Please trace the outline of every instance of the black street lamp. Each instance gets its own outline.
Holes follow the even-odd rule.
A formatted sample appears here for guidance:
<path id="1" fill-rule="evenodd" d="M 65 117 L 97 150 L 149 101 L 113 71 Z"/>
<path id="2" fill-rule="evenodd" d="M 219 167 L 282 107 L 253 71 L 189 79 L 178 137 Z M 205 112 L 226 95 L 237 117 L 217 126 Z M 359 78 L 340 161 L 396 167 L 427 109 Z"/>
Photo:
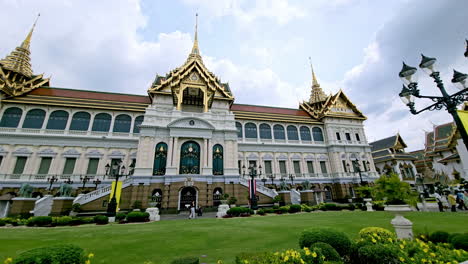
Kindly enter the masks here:
<path id="1" fill-rule="evenodd" d="M 291 175 L 290 173 L 289 178 L 291 181 L 291 185 L 294 186 L 294 179 L 295 177 L 292 173 Z"/>
<path id="2" fill-rule="evenodd" d="M 87 175 L 84 177 L 80 177 L 80 181 L 83 183 L 82 188 L 84 189 L 86 184 L 90 179 Z"/>
<path id="3" fill-rule="evenodd" d="M 268 178 L 264 177 L 260 180 L 264 183 L 262 184 L 265 185 L 265 184 L 267 180 L 267 179 Z"/>
<path id="4" fill-rule="evenodd" d="M 271 181 L 271 185 L 275 185 L 274 184 L 275 175 L 273 174 L 271 174 L 267 177 L 269 177 Z"/>
<path id="5" fill-rule="evenodd" d="M 119 181 L 119 177 L 123 176 L 125 171 L 125 166 L 123 165 L 121 160 L 111 165 L 107 164 L 105 167 L 106 173 L 106 175 L 114 176 L 115 178 L 115 184 L 114 189 L 113 196 L 108 204 L 107 211 L 108 215 L 112 216 L 116 216 L 117 204 L 116 197 L 118 181 Z"/>
<path id="6" fill-rule="evenodd" d="M 69 184 L 69 185 L 73 184 L 73 180 L 72 182 L 71 178 L 69 178 L 65 181 L 64 182 L 65 184 Z"/>
<path id="7" fill-rule="evenodd" d="M 95 187 L 97 190 L 97 187 L 100 183 L 101 185 L 101 180 L 97 178 L 95 181 L 94 179 L 92 183 L 96 186 Z"/>
<path id="8" fill-rule="evenodd" d="M 58 179 L 54 174 L 54 176 L 47 178 L 47 180 L 50 184 L 49 189 L 50 192 L 52 189 L 53 182 L 54 183 L 58 181 Z"/>
<path id="9" fill-rule="evenodd" d="M 361 167 L 358 161 L 356 159 L 356 163 L 353 163 L 354 172 L 358 172 L 360 180 L 360 184 L 362 187 L 364 183 L 362 179 L 362 172 L 366 172 L 370 171 L 370 165 L 369 161 L 366 161 L 364 170 L 361 170 Z M 348 168 L 349 173 L 350 171 L 350 164 L 348 163 L 346 165 Z"/>
<path id="10" fill-rule="evenodd" d="M 410 111 L 413 115 L 416 115 L 427 110 L 431 111 L 445 108 L 452 116 L 459 132 L 467 149 L 468 149 L 468 135 L 457 112 L 457 106 L 467 100 L 468 100 L 468 75 L 454 70 L 454 74 L 451 81 L 461 90 L 449 96 L 440 77 L 440 73 L 436 70 L 435 65 L 436 59 L 422 55 L 422 59 L 419 67 L 433 78 L 442 95 L 443 96 L 424 96 L 420 95 L 415 74 L 417 70 L 415 67 L 408 66 L 403 61 L 403 67 L 399 74 L 399 76 L 404 83 L 403 88 L 399 95 L 403 103 L 409 107 Z M 415 108 L 414 99 L 415 97 L 420 98 L 426 98 L 432 100 L 434 103 L 418 111 Z"/>
<path id="11" fill-rule="evenodd" d="M 260 177 L 262 174 L 262 167 L 260 164 L 259 168 L 259 172 L 257 175 L 257 171 L 255 167 L 251 166 L 249 168 L 250 184 L 251 193 L 250 194 L 251 198 L 250 205 L 250 209 L 255 210 L 259 209 L 258 208 L 257 199 L 254 186 L 255 182 L 254 180 L 256 176 Z M 243 166 L 243 174 L 245 177 L 245 166 Z"/>

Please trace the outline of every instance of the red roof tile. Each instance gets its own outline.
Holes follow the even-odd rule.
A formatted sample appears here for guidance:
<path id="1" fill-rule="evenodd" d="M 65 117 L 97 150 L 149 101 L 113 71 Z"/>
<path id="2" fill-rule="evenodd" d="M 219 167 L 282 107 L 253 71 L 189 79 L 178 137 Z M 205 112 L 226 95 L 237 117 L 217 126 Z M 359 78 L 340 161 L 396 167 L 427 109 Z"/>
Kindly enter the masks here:
<path id="1" fill-rule="evenodd" d="M 245 105 L 239 104 L 233 104 L 231 107 L 231 111 L 241 111 L 252 112 L 263 113 L 282 114 L 287 115 L 302 116 L 309 117 L 308 113 L 302 110 L 297 109 L 280 108 L 264 106 Z"/>
<path id="2" fill-rule="evenodd" d="M 149 96 L 137 95 L 122 94 L 114 93 L 100 92 L 77 90 L 68 89 L 52 88 L 47 88 L 41 87 L 30 92 L 29 95 L 55 96 L 58 97 L 66 97 L 84 99 L 90 99 L 112 101 L 130 102 L 139 103 L 144 103 L 151 104 Z"/>

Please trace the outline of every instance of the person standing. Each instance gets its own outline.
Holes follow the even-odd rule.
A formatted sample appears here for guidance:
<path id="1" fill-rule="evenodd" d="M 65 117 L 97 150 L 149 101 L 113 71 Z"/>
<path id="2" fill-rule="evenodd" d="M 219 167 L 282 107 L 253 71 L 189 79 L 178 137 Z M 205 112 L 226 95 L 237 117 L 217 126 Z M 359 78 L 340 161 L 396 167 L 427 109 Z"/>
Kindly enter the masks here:
<path id="1" fill-rule="evenodd" d="M 457 206 L 456 200 L 456 196 L 452 193 L 451 192 L 448 196 L 449 205 L 451 206 L 451 210 L 452 212 L 456 212 L 456 204 Z"/>
<path id="2" fill-rule="evenodd" d="M 456 195 L 457 195 L 458 205 L 458 209 L 463 210 L 461 209 L 467 210 L 467 208 L 465 202 L 465 197 L 463 191 L 458 191 Z"/>
<path id="3" fill-rule="evenodd" d="M 190 210 L 189 219 L 194 219 L 195 217 L 195 203 L 193 200 L 190 205 Z"/>
<path id="4" fill-rule="evenodd" d="M 442 199 L 441 195 L 437 192 L 436 193 L 435 191 L 434 196 L 436 199 L 439 209 L 440 212 L 444 212 Z"/>

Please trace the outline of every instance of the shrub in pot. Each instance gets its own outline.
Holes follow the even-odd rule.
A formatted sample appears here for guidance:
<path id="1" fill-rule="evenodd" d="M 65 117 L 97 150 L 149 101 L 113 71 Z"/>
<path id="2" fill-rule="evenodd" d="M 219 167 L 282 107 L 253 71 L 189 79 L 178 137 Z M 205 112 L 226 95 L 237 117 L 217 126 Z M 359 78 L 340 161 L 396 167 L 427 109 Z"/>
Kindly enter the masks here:
<path id="1" fill-rule="evenodd" d="M 115 219 L 117 221 L 125 220 L 125 219 L 127 215 L 127 213 L 121 212 L 120 212 L 116 214 Z"/>
<path id="2" fill-rule="evenodd" d="M 237 198 L 233 196 L 231 196 L 230 198 L 229 196 L 228 203 L 230 205 L 235 205 L 237 201 Z"/>

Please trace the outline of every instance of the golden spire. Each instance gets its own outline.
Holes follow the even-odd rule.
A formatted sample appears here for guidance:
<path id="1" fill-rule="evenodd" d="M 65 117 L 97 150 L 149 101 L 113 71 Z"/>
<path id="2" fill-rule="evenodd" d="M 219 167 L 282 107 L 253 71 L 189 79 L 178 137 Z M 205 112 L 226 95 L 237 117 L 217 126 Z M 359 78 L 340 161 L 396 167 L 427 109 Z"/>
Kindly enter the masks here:
<path id="1" fill-rule="evenodd" d="M 309 101 L 309 103 L 314 103 L 321 102 L 326 100 L 326 96 L 316 78 L 314 70 L 312 65 L 311 58 L 312 57 L 309 57 L 310 67 L 311 65 L 312 81 L 312 86 L 311 93 Z"/>
<path id="2" fill-rule="evenodd" d="M 196 13 L 196 20 L 195 29 L 194 42 L 191 54 L 198 55 L 199 55 L 198 39 L 197 35 L 198 29 L 198 13 Z"/>
<path id="3" fill-rule="evenodd" d="M 30 52 L 29 47 L 30 49 L 30 44 L 33 32 L 40 14 L 39 14 L 31 29 L 26 38 L 19 47 L 18 47 L 13 51 L 6 57 L 0 61 L 1 66 L 5 69 L 21 74 L 28 78 L 32 77 L 33 74 L 31 66 Z"/>

